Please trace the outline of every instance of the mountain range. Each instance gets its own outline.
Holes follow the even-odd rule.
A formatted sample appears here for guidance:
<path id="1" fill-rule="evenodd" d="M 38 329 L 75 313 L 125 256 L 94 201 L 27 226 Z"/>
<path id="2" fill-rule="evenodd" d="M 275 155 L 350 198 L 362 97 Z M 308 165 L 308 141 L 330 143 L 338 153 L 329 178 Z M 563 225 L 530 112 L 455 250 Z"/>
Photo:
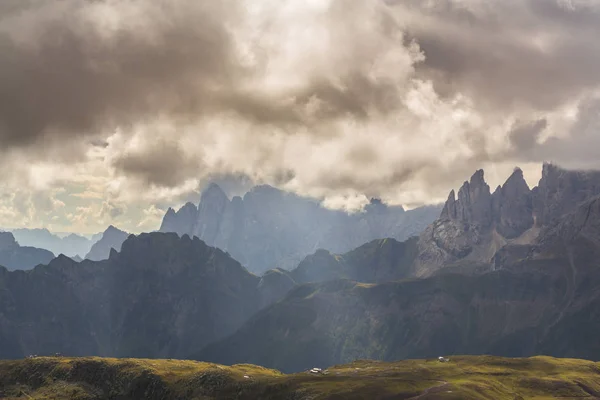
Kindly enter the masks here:
<path id="1" fill-rule="evenodd" d="M 523 183 L 521 170 L 516 170 L 504 185 L 491 195 L 480 170 L 460 189 L 458 202 L 452 192 L 440 216 L 418 239 L 395 247 L 397 252 L 383 270 L 393 272 L 389 282 L 380 283 L 371 275 L 379 270 L 385 251 L 374 251 L 362 264 L 367 276 L 347 272 L 348 256 L 329 256 L 321 251 L 304 261 L 289 277 L 309 276 L 313 283 L 296 286 L 283 299 L 258 313 L 233 335 L 204 349 L 194 358 L 230 364 L 248 362 L 288 371 L 302 370 L 312 364 L 329 365 L 364 358 L 386 360 L 434 356 L 440 354 L 495 354 L 507 356 L 549 355 L 600 359 L 600 345 L 595 334 L 600 331 L 600 320 L 593 311 L 599 307 L 600 271 L 595 267 L 600 251 L 600 223 L 599 172 L 566 171 L 546 163 L 539 186 L 531 190 Z M 362 249 L 366 255 L 372 247 L 386 249 L 384 241 Z"/>
<path id="2" fill-rule="evenodd" d="M 108 258 L 112 249 L 120 251 L 122 245 L 129 235 L 128 233 L 110 225 L 100 236 L 97 241 L 92 244 L 89 250 L 85 255 L 85 259 L 96 261 L 104 260 Z"/>
<path id="3" fill-rule="evenodd" d="M 10 270 L 20 269 L 27 270 L 41 264 L 46 264 L 54 258 L 54 254 L 48 250 L 25 246 L 21 246 L 16 240 L 12 233 L 8 232 L 0 232 L 0 264 Z"/>
<path id="4" fill-rule="evenodd" d="M 318 248 L 291 269 L 275 268 L 259 276 L 250 272 L 229 254 L 183 232 L 129 235 L 120 248 L 111 247 L 107 260 L 75 262 L 63 255 L 30 271 L 0 271 L 0 358 L 18 358 L 30 353 L 155 358 L 190 358 L 227 364 L 252 363 L 289 372 L 366 358 L 385 360 L 430 357 L 442 354 L 490 354 L 506 356 L 548 355 L 600 360 L 600 321 L 595 310 L 600 309 L 600 270 L 596 267 L 600 252 L 600 172 L 566 170 L 545 163 L 540 183 L 530 190 L 519 168 L 492 194 L 480 170 L 456 194 L 452 191 L 438 218 L 419 235 L 400 242 L 392 238 L 372 240 L 347 252 Z M 200 236 L 219 231 L 204 218 Z M 216 194 L 214 186 L 202 198 Z M 384 206 L 373 201 L 373 209 Z M 264 208 L 275 212 L 275 204 Z"/>
<path id="5" fill-rule="evenodd" d="M 78 256 L 83 256 L 89 252 L 92 246 L 100 238 L 96 235 L 90 238 L 71 233 L 63 237 L 56 234 L 52 233 L 46 229 L 32 229 L 23 228 L 10 231 L 15 238 L 21 245 L 39 248 L 46 249 L 57 255 L 62 254 L 71 257 Z"/>
<path id="6" fill-rule="evenodd" d="M 272 268 L 292 269 L 308 255 L 319 249 L 325 249 L 337 253 L 346 252 L 374 239 L 393 238 L 397 240 L 405 240 L 419 233 L 438 216 L 442 207 L 428 206 L 406 211 L 402 206 L 389 206 L 376 199 L 372 199 L 363 212 L 351 213 L 327 209 L 314 200 L 298 196 L 266 185 L 254 187 L 242 197 L 236 196 L 230 200 L 218 185 L 212 184 L 203 192 L 198 206 L 188 203 L 177 211 L 170 208 L 164 217 L 160 228 L 160 232 L 174 232 L 180 235 L 196 236 L 210 245 L 218 247 L 228 252 L 254 273 L 262 273 Z"/>
<path id="7" fill-rule="evenodd" d="M 209 343 L 232 333 L 250 316 L 266 303 L 263 293 L 269 293 L 270 287 L 221 250 L 208 246 L 197 238 L 179 237 L 173 233 L 153 233 L 131 236 L 123 243 L 119 253 L 113 248 L 107 260 L 98 261 L 84 260 L 78 263 L 62 255 L 45 265 L 26 271 L 10 271 L 0 266 L 0 358 L 18 358 L 30 354 L 47 354 L 96 355 L 126 357 L 185 357 L 194 349 L 200 349 Z"/>

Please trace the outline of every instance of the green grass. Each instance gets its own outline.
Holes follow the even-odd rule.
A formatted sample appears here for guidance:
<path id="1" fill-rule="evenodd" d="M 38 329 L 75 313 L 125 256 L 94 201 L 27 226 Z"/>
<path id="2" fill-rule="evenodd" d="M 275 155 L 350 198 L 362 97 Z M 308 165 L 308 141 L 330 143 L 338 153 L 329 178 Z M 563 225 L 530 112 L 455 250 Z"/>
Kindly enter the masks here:
<path id="1" fill-rule="evenodd" d="M 330 367 L 324 375 L 301 373 L 286 375 L 277 371 L 247 364 L 228 366 L 193 361 L 95 358 L 60 358 L 44 357 L 33 359 L 0 362 L 0 398 L 13 399 L 138 399 L 308 399 L 407 399 L 419 396 L 423 399 L 515 399 L 595 398 L 600 395 L 600 364 L 588 361 L 542 357 L 513 359 L 485 356 L 452 357 L 449 363 L 441 363 L 436 360 L 412 360 L 390 363 L 371 361 L 357 361 L 350 364 Z"/>

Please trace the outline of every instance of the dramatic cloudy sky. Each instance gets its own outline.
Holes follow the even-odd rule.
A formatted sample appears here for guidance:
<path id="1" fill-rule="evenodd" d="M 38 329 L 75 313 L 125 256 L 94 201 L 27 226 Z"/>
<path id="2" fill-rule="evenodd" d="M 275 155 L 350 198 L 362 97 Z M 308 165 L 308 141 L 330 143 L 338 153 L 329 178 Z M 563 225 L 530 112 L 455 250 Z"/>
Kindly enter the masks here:
<path id="1" fill-rule="evenodd" d="M 596 0 L 65 0 L 1 0 L 0 5 L 0 199 L 0 227 L 46 227 L 59 231 L 96 232 L 111 223 L 133 232 L 156 229 L 165 208 L 198 199 L 198 190 L 211 179 L 264 183 L 320 199 L 329 207 L 359 207 L 367 195 L 410 206 L 441 201 L 477 168 L 484 168 L 490 185 L 500 184 L 517 164 L 523 168 L 531 185 L 538 182 L 541 162 L 547 159 L 571 168 L 600 168 L 600 3 Z"/>

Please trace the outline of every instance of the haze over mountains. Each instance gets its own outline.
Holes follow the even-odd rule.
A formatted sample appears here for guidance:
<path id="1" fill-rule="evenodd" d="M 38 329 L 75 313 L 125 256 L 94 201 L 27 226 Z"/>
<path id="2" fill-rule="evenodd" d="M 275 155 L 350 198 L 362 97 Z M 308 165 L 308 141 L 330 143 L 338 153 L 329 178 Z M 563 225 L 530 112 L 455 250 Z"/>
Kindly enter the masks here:
<path id="1" fill-rule="evenodd" d="M 221 188 L 212 183 L 202 194 L 199 206 L 188 203 L 177 211 L 169 207 L 160 227 L 160 232 L 175 232 L 181 235 L 197 236 L 208 244 L 226 250 L 252 272 L 260 273 L 273 268 L 292 269 L 307 255 L 319 249 L 340 253 L 345 252 L 375 239 L 392 238 L 401 241 L 418 234 L 440 214 L 440 206 L 428 206 L 406 211 L 402 206 L 387 206 L 377 199 L 372 199 L 363 212 L 351 213 L 327 209 L 312 199 L 301 197 L 266 185 L 254 187 L 242 197 L 236 196 L 230 200 Z"/>
<path id="2" fill-rule="evenodd" d="M 118 0 L 84 1 L 0 0 L 0 221 L 0 254 L 0 398 L 99 400 L 169 400 L 218 398 L 275 400 L 450 399 L 600 398 L 600 17 L 600 0 L 451 0 L 429 1 L 369 0 Z"/>
<path id="3" fill-rule="evenodd" d="M 129 235 L 129 234 L 111 225 L 104 231 L 99 239 L 94 243 L 92 245 L 88 253 L 86 253 L 85 258 L 90 260 L 97 261 L 103 260 L 108 258 L 112 249 L 118 250 L 119 252 L 123 243 Z"/>
<path id="4" fill-rule="evenodd" d="M 281 301 L 255 315 L 234 335 L 208 347 L 195 356 L 199 359 L 229 363 L 249 362 L 289 371 L 305 370 L 312 363 L 327 365 L 363 358 L 389 360 L 430 357 L 440 354 L 495 354 L 520 357 L 536 354 L 547 354 L 565 357 L 600 359 L 600 347 L 595 336 L 588 333 L 600 331 L 600 322 L 592 311 L 600 306 L 598 291 L 600 276 L 596 261 L 600 253 L 600 186 L 600 173 L 568 171 L 546 164 L 539 186 L 531 190 L 522 185 L 520 171 L 516 170 L 504 186 L 491 195 L 480 170 L 460 189 L 458 203 L 452 192 L 440 217 L 416 240 L 397 247 L 399 253 L 391 258 L 371 249 L 386 248 L 386 242 L 374 243 L 352 252 L 371 256 L 361 267 L 367 271 L 365 282 L 378 282 L 369 275 L 380 269 L 382 259 L 387 259 L 386 269 L 394 271 L 398 277 L 431 277 L 394 281 L 375 285 L 337 278 L 357 279 L 359 274 L 348 274 L 348 256 L 330 257 L 322 253 L 314 255 L 297 269 L 323 271 L 310 276 L 314 283 L 295 288 Z M 520 223 L 505 236 L 500 233 L 514 221 Z M 307 276 L 294 270 L 289 276 Z"/>
<path id="5" fill-rule="evenodd" d="M 600 306 L 600 271 L 595 267 L 600 251 L 600 172 L 568 171 L 546 163 L 538 186 L 529 190 L 517 168 L 505 184 L 491 193 L 480 170 L 454 196 L 452 192 L 438 218 L 419 235 L 402 242 L 390 238 L 371 241 L 343 254 L 319 249 L 290 270 L 274 269 L 255 276 L 227 253 L 190 236 L 159 232 L 127 237 L 120 250 L 112 249 L 107 260 L 75 262 L 65 256 L 30 271 L 9 271 L 0 267 L 0 314 L 0 358 L 17 358 L 31 353 L 131 357 L 193 358 L 227 364 L 248 362 L 293 372 L 317 365 L 326 366 L 361 358 L 392 360 L 448 354 L 493 354 L 507 356 L 547 355 L 600 359 L 600 346 L 592 332 L 600 332 L 600 321 L 592 311 Z M 202 222 L 206 233 L 215 225 Z"/>
<path id="6" fill-rule="evenodd" d="M 10 230 L 14 237 L 21 245 L 46 249 L 57 255 L 62 254 L 69 256 L 74 256 L 78 255 L 82 257 L 89 252 L 93 244 L 99 239 L 99 235 L 94 235 L 90 238 L 72 233 L 62 237 L 50 232 L 46 229 L 30 229 L 22 228 Z"/>
<path id="7" fill-rule="evenodd" d="M 9 269 L 10 270 L 20 269 L 25 270 L 31 269 L 36 266 L 42 264 L 46 264 L 56 256 L 50 251 L 33 247 L 25 246 L 21 246 L 16 240 L 12 233 L 8 232 L 0 232 L 0 265 Z"/>

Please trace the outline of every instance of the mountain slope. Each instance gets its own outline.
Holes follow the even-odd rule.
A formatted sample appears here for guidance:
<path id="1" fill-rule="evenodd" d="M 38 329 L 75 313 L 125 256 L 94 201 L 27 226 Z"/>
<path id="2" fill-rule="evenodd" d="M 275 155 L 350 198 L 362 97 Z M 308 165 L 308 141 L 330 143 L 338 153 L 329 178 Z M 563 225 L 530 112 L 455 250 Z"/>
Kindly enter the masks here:
<path id="1" fill-rule="evenodd" d="M 4 266 L 10 270 L 27 270 L 41 264 L 46 264 L 54 258 L 54 254 L 47 250 L 25 246 L 20 246 L 18 242 L 15 239 L 12 233 L 6 232 L 0 232 L 0 266 Z"/>
<path id="2" fill-rule="evenodd" d="M 353 400 L 366 399 L 459 399 L 466 400 L 499 399 L 596 398 L 600 393 L 600 369 L 598 364 L 581 360 L 540 357 L 525 359 L 509 359 L 485 356 L 475 357 L 452 357 L 448 363 L 441 363 L 436 360 L 414 360 L 391 363 L 364 361 L 333 367 L 320 374 L 303 373 L 290 375 L 251 365 L 225 366 L 188 361 L 168 360 L 40 358 L 8 362 L 0 360 L 0 397 L 5 398 L 61 399 L 66 398 L 75 400 L 108 398 L 161 400 L 180 399 L 282 400 L 293 399 Z"/>
<path id="3" fill-rule="evenodd" d="M 111 225 L 104 232 L 99 240 L 93 244 L 90 250 L 86 255 L 85 258 L 93 261 L 100 261 L 108 258 L 112 249 L 120 251 L 122 245 L 129 235 L 128 233 L 118 229 Z"/>
<path id="4" fill-rule="evenodd" d="M 412 238 L 404 242 L 399 242 L 393 239 L 383 239 L 370 242 L 342 255 L 335 255 L 325 250 L 319 250 L 312 255 L 308 256 L 293 270 L 288 274 L 299 284 L 313 282 L 320 282 L 338 279 L 348 279 L 365 283 L 377 283 L 402 279 L 409 277 L 413 273 L 412 267 L 417 255 L 417 238 Z"/>
<path id="5" fill-rule="evenodd" d="M 169 209 L 162 222 L 161 231 L 195 235 L 209 244 L 224 249 L 252 271 L 258 273 L 275 268 L 292 269 L 308 255 L 321 248 L 336 253 L 343 253 L 375 239 L 393 238 L 401 241 L 418 234 L 439 215 L 440 207 L 424 207 L 409 211 L 397 206 L 388 206 L 374 198 L 364 212 L 350 215 L 344 212 L 326 209 L 313 200 L 282 191 L 266 185 L 255 187 L 242 197 L 235 197 L 229 200 L 224 192 L 215 184 L 211 184 L 203 193 L 198 208 L 189 202 L 178 211 Z"/>
<path id="6" fill-rule="evenodd" d="M 198 239 L 180 238 L 175 234 L 152 233 L 132 236 L 124 242 L 120 254 L 113 250 L 108 260 L 93 262 L 88 260 L 78 263 L 64 256 L 59 257 L 46 266 L 29 271 L 10 272 L 0 267 L 0 358 L 13 358 L 31 354 L 51 354 L 58 352 L 68 355 L 96 355 L 126 357 L 181 357 L 233 332 L 261 306 L 262 300 L 257 287 L 260 279 L 247 271 L 240 264 L 218 249 L 209 247 Z"/>

